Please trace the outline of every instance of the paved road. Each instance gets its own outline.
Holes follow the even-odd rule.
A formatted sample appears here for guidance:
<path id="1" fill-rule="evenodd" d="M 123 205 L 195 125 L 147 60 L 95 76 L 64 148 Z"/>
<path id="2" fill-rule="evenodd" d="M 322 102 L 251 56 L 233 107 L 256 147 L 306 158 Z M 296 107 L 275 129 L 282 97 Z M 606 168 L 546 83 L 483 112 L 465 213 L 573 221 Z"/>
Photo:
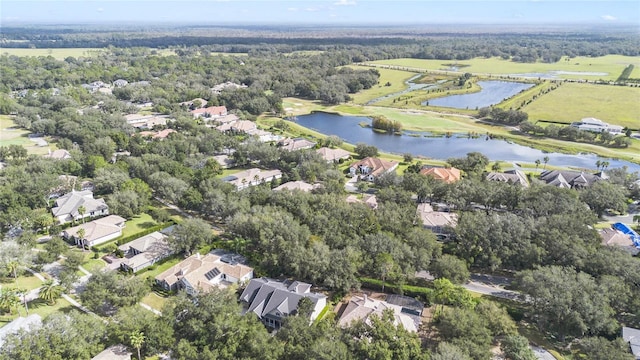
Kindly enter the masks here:
<path id="1" fill-rule="evenodd" d="M 537 359 L 542 360 L 556 360 L 556 358 L 550 353 L 546 350 L 542 348 L 535 346 L 530 346 L 534 353 Z"/>
<path id="2" fill-rule="evenodd" d="M 515 291 L 505 289 L 504 287 L 510 285 L 513 280 L 507 277 L 475 273 L 472 274 L 469 282 L 462 285 L 467 290 L 486 295 L 513 300 L 520 300 L 520 296 L 521 294 Z M 434 277 L 426 271 L 420 271 L 414 276 L 432 281 Z"/>

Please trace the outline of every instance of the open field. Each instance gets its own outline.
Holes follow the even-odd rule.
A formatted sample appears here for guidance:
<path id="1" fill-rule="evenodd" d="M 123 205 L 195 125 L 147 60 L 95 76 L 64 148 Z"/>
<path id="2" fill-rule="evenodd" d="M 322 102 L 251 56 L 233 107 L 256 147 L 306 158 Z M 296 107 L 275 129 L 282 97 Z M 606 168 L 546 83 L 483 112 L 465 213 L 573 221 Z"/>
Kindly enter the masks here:
<path id="1" fill-rule="evenodd" d="M 154 309 L 158 311 L 162 311 L 162 309 L 167 302 L 169 298 L 159 296 L 157 293 L 152 291 L 144 297 L 143 298 L 140 302 L 149 306 Z"/>
<path id="2" fill-rule="evenodd" d="M 143 213 L 127 221 L 125 227 L 122 232 L 122 237 L 127 237 L 144 231 L 149 228 L 154 227 L 152 226 L 158 225 L 156 221 L 149 215 L 145 213 Z"/>
<path id="3" fill-rule="evenodd" d="M 20 274 L 16 280 L 12 277 L 0 278 L 0 285 L 4 290 L 15 289 L 24 289 L 29 291 L 38 288 L 42 285 L 42 281 L 41 281 L 30 273 L 25 271 L 21 276 Z"/>
<path id="4" fill-rule="evenodd" d="M 529 118 L 533 123 L 537 120 L 548 120 L 569 123 L 588 117 L 594 117 L 610 123 L 640 130 L 640 88 L 605 85 L 599 85 L 575 83 L 566 83 L 556 89 L 540 97 L 522 109 L 529 114 Z"/>
<path id="5" fill-rule="evenodd" d="M 49 142 L 47 146 L 37 146 L 35 142 L 31 141 L 28 137 L 29 131 L 15 127 L 15 124 L 9 115 L 0 115 L 0 146 L 16 145 L 20 145 L 26 148 L 29 154 L 42 155 L 47 154 L 49 150 L 55 150 L 57 149 L 56 145 Z M 44 138 L 48 141 L 50 139 Z"/>
<path id="6" fill-rule="evenodd" d="M 558 78 L 571 79 L 578 79 L 582 78 L 592 80 L 616 80 L 628 64 L 634 64 L 635 68 L 632 77 L 636 76 L 636 70 L 640 65 L 640 57 L 634 57 L 618 55 L 609 55 L 595 58 L 585 57 L 577 57 L 567 60 L 566 56 L 556 63 L 519 63 L 499 58 L 476 58 L 462 61 L 450 60 L 431 60 L 406 58 L 374 61 L 369 64 L 401 66 L 415 69 L 448 71 L 453 63 L 458 66 L 458 72 L 468 72 L 478 74 L 503 74 L 545 73 L 554 71 L 575 72 L 580 72 L 585 74 L 558 74 Z M 606 73 L 607 75 L 590 75 L 586 73 Z"/>
<path id="7" fill-rule="evenodd" d="M 84 57 L 97 55 L 101 49 L 97 48 L 50 48 L 52 49 L 44 48 L 0 48 L 0 55 L 31 56 L 51 56 L 59 60 L 63 60 L 67 57 Z"/>
<path id="8" fill-rule="evenodd" d="M 351 95 L 353 99 L 352 102 L 356 104 L 364 104 L 370 100 L 390 94 L 396 93 L 405 90 L 408 86 L 404 83 L 417 73 L 413 72 L 379 68 L 378 70 L 380 74 L 379 83 L 371 88 Z M 348 66 L 358 70 L 364 70 L 369 69 L 368 67 L 358 66 Z M 390 86 L 385 86 L 386 83 L 390 83 Z"/>

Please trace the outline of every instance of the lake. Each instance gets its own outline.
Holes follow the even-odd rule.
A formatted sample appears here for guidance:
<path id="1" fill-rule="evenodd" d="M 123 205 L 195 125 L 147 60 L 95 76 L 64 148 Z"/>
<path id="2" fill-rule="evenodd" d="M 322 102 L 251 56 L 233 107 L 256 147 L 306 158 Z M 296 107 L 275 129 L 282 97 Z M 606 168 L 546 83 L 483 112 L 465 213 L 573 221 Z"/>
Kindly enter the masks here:
<path id="1" fill-rule="evenodd" d="M 595 169 L 596 160 L 606 160 L 593 154 L 582 154 L 576 155 L 557 153 L 545 153 L 539 150 L 497 139 L 486 140 L 486 135 L 476 139 L 468 139 L 465 134 L 457 134 L 450 138 L 442 137 L 425 137 L 426 133 L 418 133 L 406 132 L 402 136 L 376 133 L 370 128 L 358 125 L 363 121 L 371 123 L 371 119 L 367 117 L 346 116 L 318 112 L 307 115 L 298 116 L 296 122 L 305 127 L 313 129 L 326 135 L 335 135 L 352 144 L 363 143 L 376 146 L 380 151 L 399 154 L 408 153 L 443 160 L 453 157 L 463 157 L 470 152 L 480 152 L 493 161 L 498 160 L 515 163 L 522 162 L 534 163 L 537 159 L 542 160 L 546 156 L 550 158 L 549 165 Z M 640 171 L 640 166 L 629 162 L 611 159 L 605 159 L 610 162 L 609 168 L 626 166 L 632 171 Z"/>
<path id="2" fill-rule="evenodd" d="M 422 103 L 422 105 L 426 105 L 444 107 L 463 109 L 472 109 L 486 107 L 499 103 L 517 94 L 522 91 L 533 87 L 535 84 L 517 82 L 503 81 L 478 81 L 478 85 L 481 87 L 481 91 L 469 94 L 453 95 L 431 99 Z"/>

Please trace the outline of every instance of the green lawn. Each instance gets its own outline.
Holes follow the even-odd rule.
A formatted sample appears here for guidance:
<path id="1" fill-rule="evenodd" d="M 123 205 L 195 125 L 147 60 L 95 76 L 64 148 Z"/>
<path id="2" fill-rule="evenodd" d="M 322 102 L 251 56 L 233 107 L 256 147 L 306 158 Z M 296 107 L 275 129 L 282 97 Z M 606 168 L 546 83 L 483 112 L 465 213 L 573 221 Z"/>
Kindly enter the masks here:
<path id="1" fill-rule="evenodd" d="M 135 217 L 127 221 L 124 230 L 123 228 L 123 233 L 122 237 L 126 237 L 131 236 L 144 231 L 147 229 L 159 224 L 148 214 L 144 213 Z"/>
<path id="2" fill-rule="evenodd" d="M 106 262 L 101 259 L 95 259 L 91 258 L 83 263 L 82 267 L 88 271 L 93 274 L 95 274 L 100 271 L 106 266 Z M 94 253 L 89 253 L 92 254 Z"/>
<path id="3" fill-rule="evenodd" d="M 156 310 L 161 311 L 168 300 L 168 298 L 161 296 L 154 292 L 151 292 L 145 296 L 141 301 L 141 303 L 143 303 L 147 305 Z"/>
<path id="4" fill-rule="evenodd" d="M 49 144 L 42 147 L 38 146 L 28 138 L 29 131 L 16 127 L 10 116 L 4 115 L 0 115 L 0 146 L 16 145 L 20 145 L 26 148 L 29 154 L 43 155 L 48 153 L 49 150 L 55 150 L 57 149 L 56 145 L 49 142 L 50 138 L 45 138 Z"/>
<path id="5" fill-rule="evenodd" d="M 398 70 L 378 68 L 380 75 L 378 84 L 369 89 L 361 91 L 350 96 L 353 98 L 352 102 L 358 104 L 364 104 L 368 101 L 373 99 L 404 90 L 408 87 L 405 83 L 407 80 L 416 75 L 416 72 L 411 72 Z M 370 67 L 358 66 L 348 66 L 358 70 L 365 70 L 370 69 Z M 386 86 L 387 83 L 390 83 L 390 86 Z"/>
<path id="6" fill-rule="evenodd" d="M 38 288 L 42 285 L 42 281 L 30 273 L 25 271 L 21 276 L 20 274 L 16 280 L 12 277 L 0 278 L 0 284 L 1 288 L 5 290 L 18 288 L 20 289 L 24 289 L 28 291 Z"/>
<path id="7" fill-rule="evenodd" d="M 540 97 L 521 110 L 528 112 L 530 121 L 547 120 L 569 123 L 588 117 L 594 117 L 609 123 L 633 128 L 640 129 L 640 88 L 604 85 L 599 85 L 575 83 L 565 83 L 556 89 Z"/>
<path id="8" fill-rule="evenodd" d="M 468 72 L 478 74 L 510 74 L 533 73 L 543 73 L 554 71 L 593 73 L 606 73 L 606 75 L 570 74 L 559 74 L 559 78 L 574 79 L 582 78 L 590 80 L 616 80 L 627 65 L 632 63 L 637 68 L 640 64 L 640 57 L 636 56 L 609 55 L 600 57 L 576 57 L 568 60 L 564 57 L 556 63 L 519 63 L 499 58 L 476 58 L 462 61 L 448 60 L 431 60 L 406 58 L 374 61 L 369 64 L 390 65 L 404 67 L 410 70 L 433 70 L 448 71 L 452 64 L 458 66 L 458 72 Z M 637 75 L 635 68 L 632 77 Z"/>
<path id="9" fill-rule="evenodd" d="M 43 319 L 51 314 L 57 312 L 61 312 L 65 313 L 70 311 L 74 308 L 69 302 L 62 298 L 59 298 L 54 305 L 49 305 L 44 301 L 39 298 L 28 303 L 29 310 L 29 314 L 39 314 Z M 15 308 L 12 315 L 8 314 L 8 313 L 0 315 L 0 328 L 20 316 L 26 316 L 25 307 L 21 305 L 16 312 Z"/>

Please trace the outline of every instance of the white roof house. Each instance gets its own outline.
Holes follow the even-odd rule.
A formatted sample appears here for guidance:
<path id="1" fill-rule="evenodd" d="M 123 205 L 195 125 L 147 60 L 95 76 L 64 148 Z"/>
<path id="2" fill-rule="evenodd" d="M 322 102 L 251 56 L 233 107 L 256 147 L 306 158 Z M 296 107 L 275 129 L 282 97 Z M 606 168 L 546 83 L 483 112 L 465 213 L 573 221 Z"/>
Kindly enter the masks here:
<path id="1" fill-rule="evenodd" d="M 167 241 L 167 235 L 157 231 L 139 238 L 118 247 L 124 253 L 126 258 L 120 265 L 123 270 L 128 271 L 136 272 L 149 266 L 171 255 L 173 252 Z"/>
<path id="2" fill-rule="evenodd" d="M 427 203 L 420 203 L 417 207 L 417 214 L 423 225 L 423 227 L 430 230 L 436 234 L 441 235 L 446 235 L 449 233 L 448 229 L 453 228 L 457 225 L 458 217 L 457 213 L 447 212 L 435 211 L 431 205 Z"/>
<path id="3" fill-rule="evenodd" d="M 296 190 L 305 192 L 309 192 L 319 187 L 319 184 L 310 184 L 303 181 L 291 181 L 286 183 L 285 183 L 273 189 L 275 191 L 287 190 L 292 191 Z"/>
<path id="4" fill-rule="evenodd" d="M 345 160 L 350 158 L 351 154 L 347 151 L 342 149 L 332 149 L 327 147 L 323 147 L 315 151 L 323 157 L 329 163 L 333 162 L 337 162 L 341 160 Z"/>
<path id="5" fill-rule="evenodd" d="M 404 327 L 407 331 L 414 332 L 418 331 L 420 320 L 419 316 L 412 316 L 404 313 L 401 306 L 388 303 L 388 302 L 372 299 L 364 295 L 363 297 L 357 296 L 352 297 L 343 311 L 338 322 L 339 326 L 344 327 L 350 326 L 354 321 L 362 320 L 366 323 L 370 324 L 370 318 L 374 315 L 382 318 L 384 310 L 389 310 L 393 312 L 394 316 L 394 325 Z"/>
<path id="6" fill-rule="evenodd" d="M 614 125 L 609 124 L 601 120 L 594 118 L 590 117 L 588 118 L 584 118 L 577 122 L 573 122 L 570 126 L 578 129 L 583 131 L 598 132 L 602 132 L 606 131 L 614 134 L 618 134 L 622 133 L 623 128 L 622 126 Z"/>
<path id="7" fill-rule="evenodd" d="M 2 346 L 6 337 L 12 334 L 19 332 L 20 330 L 24 330 L 28 331 L 34 328 L 41 326 L 42 322 L 41 316 L 37 314 L 33 314 L 26 317 L 19 317 L 10 322 L 4 326 L 0 327 L 0 347 Z"/>
<path id="8" fill-rule="evenodd" d="M 624 341 L 628 343 L 630 348 L 631 353 L 635 356 L 636 360 L 640 360 L 640 329 L 631 328 L 629 327 L 623 327 L 622 332 L 622 336 Z"/>
<path id="9" fill-rule="evenodd" d="M 116 238 L 122 235 L 122 230 L 125 226 L 126 219 L 116 215 L 109 215 L 109 216 L 102 218 L 64 230 L 62 235 L 67 239 L 73 239 L 76 245 L 81 246 L 90 247 L 95 246 Z M 84 236 L 81 238 L 79 233 L 82 228 L 84 231 Z"/>
<path id="10" fill-rule="evenodd" d="M 109 214 L 109 209 L 104 199 L 93 199 L 93 192 L 89 190 L 84 190 L 82 191 L 73 191 L 62 196 L 56 199 L 55 205 L 52 209 L 53 216 L 62 224 L 75 220 L 80 220 L 84 218 L 100 216 Z M 81 207 L 85 208 L 83 214 L 80 214 Z"/>
<path id="11" fill-rule="evenodd" d="M 237 190 L 241 190 L 251 186 L 253 186 L 272 181 L 278 179 L 282 177 L 282 172 L 279 170 L 263 170 L 256 168 L 245 170 L 222 178 L 222 182 L 223 181 L 230 183 L 236 186 Z"/>

